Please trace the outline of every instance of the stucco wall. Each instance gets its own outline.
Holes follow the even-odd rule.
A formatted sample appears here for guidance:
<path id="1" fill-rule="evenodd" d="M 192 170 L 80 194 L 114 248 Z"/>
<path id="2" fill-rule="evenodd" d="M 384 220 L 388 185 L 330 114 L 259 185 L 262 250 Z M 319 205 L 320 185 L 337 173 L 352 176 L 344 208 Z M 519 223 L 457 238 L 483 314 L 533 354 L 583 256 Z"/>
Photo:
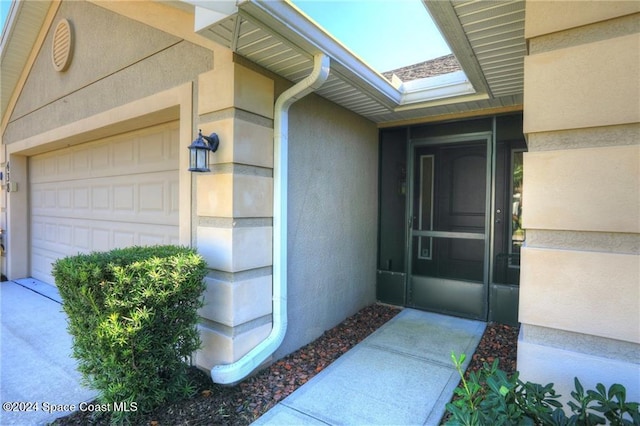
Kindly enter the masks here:
<path id="1" fill-rule="evenodd" d="M 600 0 L 582 0 L 579 7 L 573 1 L 555 1 L 552 5 L 544 1 L 527 1 L 526 10 L 525 37 L 529 39 L 539 36 L 546 36 L 553 33 L 573 29 L 640 12 L 640 4 L 635 1 L 608 1 L 604 2 Z"/>
<path id="2" fill-rule="evenodd" d="M 524 130 L 528 137 L 529 150 L 524 159 L 524 195 L 527 205 L 524 212 L 524 226 L 531 232 L 561 233 L 565 246 L 550 246 L 530 241 L 523 250 L 523 265 L 520 319 L 521 323 L 640 343 L 640 333 L 637 329 L 639 253 L 616 244 L 598 264 L 590 263 L 591 273 L 584 274 L 585 256 L 604 252 L 582 245 L 585 235 L 607 235 L 613 243 L 626 235 L 637 240 L 640 236 L 639 122 L 640 118 L 638 75 L 640 71 L 638 52 L 640 32 L 629 34 L 629 19 L 640 24 L 640 14 L 609 19 L 610 10 L 591 6 L 584 18 L 590 26 L 573 29 L 573 20 L 564 21 L 566 3 L 557 4 L 557 27 L 566 24 L 562 38 L 558 32 L 545 34 L 549 22 L 539 19 L 536 2 L 531 2 L 532 13 L 527 15 L 528 33 L 537 35 L 529 40 L 530 54 L 525 60 L 525 99 Z M 594 314 L 599 306 L 618 306 L 607 315 L 583 315 L 586 304 Z M 555 282 L 555 304 L 541 308 L 549 294 L 549 282 Z M 564 249 L 562 262 L 548 262 L 549 257 L 560 258 L 555 252 Z M 602 291 L 618 287 L 620 291 L 608 291 L 605 299 Z M 634 301 L 631 307 L 623 308 L 628 300 Z M 607 269 L 612 264 L 618 265 L 614 272 Z M 547 9 L 544 16 L 556 16 Z M 595 14 L 599 9 L 602 13 L 599 20 Z M 587 33 L 592 37 L 579 37 Z"/>
<path id="3" fill-rule="evenodd" d="M 18 88 L 20 95 L 11 106 L 11 117 L 1 138 L 12 170 L 11 177 L 24 189 L 28 188 L 28 156 L 129 131 L 180 118 L 180 165 L 188 162 L 186 146 L 193 140 L 194 112 L 193 86 L 197 85 L 199 75 L 214 67 L 214 55 L 228 61 L 232 56 L 219 47 L 204 47 L 185 40 L 175 28 L 187 27 L 192 34 L 192 17 L 157 3 L 119 2 L 158 17 L 155 27 L 142 23 L 140 17 L 133 19 L 88 2 L 65 1 L 51 6 L 52 17 L 46 20 L 42 30 L 42 44 L 35 45 Z M 28 190 L 6 194 L 7 206 L 6 225 L 11 232 L 6 239 L 7 276 L 17 278 L 29 275 L 27 242 L 23 236 L 29 235 Z M 50 56 L 54 29 L 61 19 L 68 19 L 73 30 L 73 58 L 67 70 L 56 72 Z M 184 244 L 191 242 L 191 174 L 180 168 L 180 241 Z"/>
<path id="4" fill-rule="evenodd" d="M 275 356 L 280 357 L 311 341 L 361 308 L 375 302 L 376 240 L 378 191 L 377 184 L 378 133 L 374 124 L 315 95 L 310 95 L 292 106 L 290 113 L 289 154 L 289 204 L 288 231 L 289 269 L 288 273 L 289 293 L 289 310 L 288 333 Z"/>
<path id="5" fill-rule="evenodd" d="M 199 74 L 213 68 L 213 52 L 197 46 L 171 35 L 89 3 L 72 1 L 62 3 L 53 22 L 53 27 L 63 18 L 69 20 L 73 29 L 74 39 L 73 59 L 67 71 L 59 72 L 54 70 L 51 59 L 52 28 L 46 38 L 15 107 L 2 141 L 7 144 L 65 125 L 195 79 Z"/>
<path id="6" fill-rule="evenodd" d="M 234 363 L 266 338 L 272 328 L 273 194 L 273 127 L 274 80 L 259 69 L 251 69 L 235 62 L 227 62 L 200 76 L 198 83 L 198 126 L 204 134 L 217 133 L 220 139 L 220 146 L 211 159 L 211 173 L 198 174 L 196 181 L 196 206 L 193 219 L 197 224 L 194 237 L 195 243 L 211 269 L 206 281 L 205 306 L 199 311 L 203 320 L 200 325 L 203 346 L 194 359 L 199 368 L 210 369 L 213 365 Z"/>
<path id="7" fill-rule="evenodd" d="M 638 83 L 640 40 L 640 6 L 634 2 L 545 2 L 527 1 L 526 32 L 530 53 L 525 59 L 524 127 L 529 150 L 524 159 L 524 226 L 527 230 L 527 240 L 522 252 L 522 263 L 519 320 L 522 324 L 518 352 L 518 365 L 522 379 L 543 383 L 554 381 L 560 394 L 567 394 L 573 387 L 573 377 L 578 376 L 586 387 L 593 387 L 597 381 L 627 385 L 628 400 L 637 400 L 640 391 L 638 355 L 640 351 L 639 309 L 640 305 L 640 184 L 639 172 L 640 144 L 640 87 Z"/>
<path id="8" fill-rule="evenodd" d="M 236 62 L 203 74 L 199 81 L 200 93 L 213 92 L 219 96 L 199 102 L 200 126 L 205 134 L 214 130 L 221 137 L 221 147 L 214 156 L 212 173 L 197 177 L 197 240 L 199 248 L 213 269 L 207 281 L 206 305 L 200 313 L 208 319 L 201 327 L 205 347 L 218 348 L 199 352 L 195 362 L 203 367 L 237 360 L 266 336 L 271 326 L 271 268 L 271 209 L 271 178 L 273 133 L 272 129 L 273 101 L 292 84 L 241 58 L 235 57 Z M 375 301 L 375 268 L 376 256 L 378 131 L 374 124 L 312 93 L 294 104 L 289 111 L 288 242 L 288 326 L 285 340 L 271 359 L 277 359 L 310 342 L 361 308 Z M 246 232 L 270 232 L 262 237 L 239 235 Z M 218 256 L 223 252 L 229 253 L 230 257 Z M 232 238 L 217 234 L 238 235 Z"/>

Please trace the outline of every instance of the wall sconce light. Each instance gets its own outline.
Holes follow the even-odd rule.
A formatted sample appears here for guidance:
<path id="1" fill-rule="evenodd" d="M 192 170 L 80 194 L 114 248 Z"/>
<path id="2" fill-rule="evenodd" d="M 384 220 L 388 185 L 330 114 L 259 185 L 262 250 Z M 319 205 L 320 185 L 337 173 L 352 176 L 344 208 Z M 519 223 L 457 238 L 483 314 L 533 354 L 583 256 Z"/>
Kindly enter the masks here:
<path id="1" fill-rule="evenodd" d="M 209 152 L 216 152 L 219 145 L 219 139 L 216 133 L 213 133 L 209 136 L 203 136 L 200 129 L 198 138 L 194 140 L 190 146 L 188 147 L 190 151 L 189 164 L 189 171 L 194 172 L 210 172 L 209 163 Z"/>

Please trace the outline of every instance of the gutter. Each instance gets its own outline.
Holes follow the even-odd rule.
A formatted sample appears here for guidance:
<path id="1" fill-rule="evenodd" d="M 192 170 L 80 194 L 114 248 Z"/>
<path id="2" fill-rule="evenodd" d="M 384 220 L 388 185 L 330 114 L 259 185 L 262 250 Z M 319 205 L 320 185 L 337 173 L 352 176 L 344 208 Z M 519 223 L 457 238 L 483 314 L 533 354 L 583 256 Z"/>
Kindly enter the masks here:
<path id="1" fill-rule="evenodd" d="M 219 0 L 215 1 L 205 0 L 183 0 L 184 2 L 195 6 L 195 22 L 194 29 L 197 33 L 237 52 L 238 36 L 238 21 L 230 20 L 234 15 L 249 20 L 255 25 L 284 41 L 288 45 L 308 57 L 325 52 L 331 59 L 332 74 L 346 81 L 391 110 L 401 101 L 401 94 L 387 79 L 356 56 L 338 40 L 321 28 L 292 3 L 286 0 Z M 219 34 L 208 30 L 217 26 L 224 28 Z"/>
<path id="2" fill-rule="evenodd" d="M 315 54 L 320 51 L 331 57 L 332 65 L 332 72 L 370 96 L 391 110 L 401 102 L 401 93 L 383 76 L 358 57 L 333 36 L 320 27 L 311 19 L 293 4 L 287 1 L 242 0 L 238 2 L 241 13 L 255 20 L 258 25 L 263 25 L 306 53 Z"/>
<path id="3" fill-rule="evenodd" d="M 211 370 L 211 378 L 215 383 L 224 384 L 234 384 L 245 378 L 269 358 L 277 349 L 284 339 L 287 328 L 287 261 L 288 257 L 287 246 L 288 237 L 287 224 L 288 198 L 287 192 L 288 184 L 288 111 L 292 104 L 321 87 L 328 78 L 330 70 L 330 58 L 322 53 L 314 55 L 314 66 L 311 74 L 281 94 L 275 102 L 274 111 L 274 172 L 273 225 L 273 321 L 272 330 L 265 340 L 237 361 L 231 364 L 213 366 Z"/>

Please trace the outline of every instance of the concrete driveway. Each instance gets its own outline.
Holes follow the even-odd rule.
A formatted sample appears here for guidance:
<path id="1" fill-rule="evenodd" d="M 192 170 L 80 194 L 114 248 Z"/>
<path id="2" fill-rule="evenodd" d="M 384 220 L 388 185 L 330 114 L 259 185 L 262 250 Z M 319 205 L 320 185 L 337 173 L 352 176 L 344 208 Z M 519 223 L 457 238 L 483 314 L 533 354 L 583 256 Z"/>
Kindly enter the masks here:
<path id="1" fill-rule="evenodd" d="M 72 339 L 67 330 L 67 318 L 61 307 L 59 295 L 55 287 L 31 279 L 0 283 L 0 317 L 1 321 L 0 350 L 1 354 L 0 373 L 0 398 L 2 405 L 0 425 L 32 425 L 45 424 L 78 409 L 81 403 L 95 399 L 96 392 L 80 385 L 80 375 L 76 370 L 76 361 L 71 356 Z"/>

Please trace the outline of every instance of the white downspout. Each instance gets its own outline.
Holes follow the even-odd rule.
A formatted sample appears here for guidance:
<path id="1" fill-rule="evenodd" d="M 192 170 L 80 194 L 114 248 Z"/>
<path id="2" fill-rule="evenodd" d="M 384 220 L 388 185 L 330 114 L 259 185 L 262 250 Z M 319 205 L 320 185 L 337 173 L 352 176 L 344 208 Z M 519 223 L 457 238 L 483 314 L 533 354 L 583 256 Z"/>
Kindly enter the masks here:
<path id="1" fill-rule="evenodd" d="M 283 341 L 287 328 L 287 243 L 288 239 L 287 220 L 288 198 L 287 194 L 288 180 L 288 112 L 291 105 L 300 99 L 322 86 L 328 77 L 330 70 L 330 58 L 321 53 L 314 56 L 314 67 L 310 75 L 281 94 L 275 102 L 274 111 L 274 161 L 273 234 L 273 320 L 272 329 L 268 337 L 236 362 L 230 364 L 214 366 L 211 370 L 211 375 L 213 382 L 221 384 L 233 384 L 245 378 L 273 354 Z"/>

